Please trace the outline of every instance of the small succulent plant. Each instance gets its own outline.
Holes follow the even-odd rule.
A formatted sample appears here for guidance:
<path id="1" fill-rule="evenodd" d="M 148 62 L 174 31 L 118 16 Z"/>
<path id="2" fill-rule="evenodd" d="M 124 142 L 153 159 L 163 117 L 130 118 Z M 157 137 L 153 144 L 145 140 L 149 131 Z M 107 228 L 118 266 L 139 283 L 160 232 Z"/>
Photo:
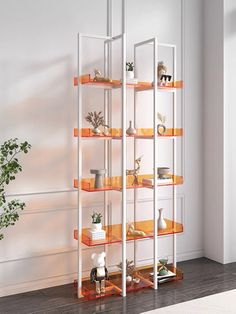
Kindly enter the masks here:
<path id="1" fill-rule="evenodd" d="M 91 215 L 92 219 L 92 223 L 96 223 L 94 224 L 98 223 L 101 223 L 102 214 L 100 213 L 95 212 Z"/>
<path id="2" fill-rule="evenodd" d="M 126 71 L 134 71 L 134 62 L 126 62 Z"/>

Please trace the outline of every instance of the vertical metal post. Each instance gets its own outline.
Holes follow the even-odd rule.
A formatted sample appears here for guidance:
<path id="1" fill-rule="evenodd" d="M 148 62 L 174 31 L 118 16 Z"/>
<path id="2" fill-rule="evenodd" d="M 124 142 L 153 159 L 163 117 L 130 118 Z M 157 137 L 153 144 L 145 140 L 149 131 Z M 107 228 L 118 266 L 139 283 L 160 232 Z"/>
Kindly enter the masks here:
<path id="1" fill-rule="evenodd" d="M 158 288 L 157 272 L 158 260 L 158 242 L 157 244 L 158 238 L 158 225 L 157 221 L 158 217 L 157 218 L 158 204 L 158 196 L 157 191 L 158 187 L 157 172 L 157 152 L 158 154 L 157 147 L 158 142 L 157 133 L 157 92 L 158 94 L 157 86 L 158 82 L 157 73 L 158 58 L 157 51 L 158 44 L 157 42 L 157 38 L 154 38 L 153 51 L 153 76 L 154 76 L 153 80 L 154 84 L 153 95 L 153 132 L 154 130 L 153 148 L 154 180 L 154 186 L 153 190 L 154 196 L 153 195 L 154 207 L 153 205 L 154 211 L 154 265 L 154 289 Z"/>
<path id="2" fill-rule="evenodd" d="M 175 184 L 173 187 L 173 220 L 175 223 L 176 219 L 177 201 L 177 187 Z M 176 159 L 177 159 L 176 152 L 176 137 L 173 137 L 173 174 L 175 175 L 177 174 L 176 169 L 177 164 Z M 177 251 L 177 247 L 176 249 L 177 243 L 177 237 L 175 233 L 173 235 L 173 266 L 176 267 L 177 263 L 177 256 L 176 258 Z M 177 121 L 176 112 L 176 90 L 174 90 L 173 95 L 173 127 L 175 130 L 176 126 L 176 119 Z M 176 66 L 176 46 L 174 46 L 173 49 L 173 73 L 174 71 L 173 79 L 175 82 L 177 73 L 175 72 L 177 71 Z"/>
<path id="3" fill-rule="evenodd" d="M 122 0 L 122 33 L 126 33 L 127 22 L 126 17 L 126 8 L 127 10 L 126 5 L 126 0 Z"/>
<path id="4" fill-rule="evenodd" d="M 126 34 L 122 34 L 122 266 L 123 264 L 122 271 L 122 296 L 125 297 L 126 295 L 126 266 L 125 268 L 126 262 Z"/>
<path id="5" fill-rule="evenodd" d="M 78 92 L 78 145 L 77 150 L 78 148 L 78 152 L 77 156 L 78 156 L 77 164 L 78 170 L 77 168 L 78 174 L 78 207 L 77 218 L 78 240 L 78 250 L 77 254 L 78 262 L 77 276 L 78 274 L 77 281 L 78 282 L 77 293 L 78 297 L 81 298 L 82 296 L 82 247 L 81 249 L 82 244 L 81 240 L 82 226 L 82 201 L 81 199 L 82 195 L 81 190 L 82 168 L 82 141 L 81 137 L 82 121 L 82 87 L 80 83 L 81 72 L 82 52 L 82 35 L 78 33 L 78 88 L 77 90 Z"/>
<path id="6" fill-rule="evenodd" d="M 134 220 L 135 230 L 136 228 L 137 208 L 138 193 L 138 189 L 134 189 Z M 136 104 L 137 98 L 137 93 L 135 88 L 134 91 L 134 127 L 136 130 L 137 126 L 137 108 Z M 137 267 L 137 241 L 134 241 L 134 266 Z M 137 77 L 137 72 L 136 65 L 137 67 L 136 56 L 136 48 L 134 45 L 134 77 Z M 137 157 L 137 141 L 135 137 L 134 140 L 134 170 L 135 168 L 135 160 Z"/>

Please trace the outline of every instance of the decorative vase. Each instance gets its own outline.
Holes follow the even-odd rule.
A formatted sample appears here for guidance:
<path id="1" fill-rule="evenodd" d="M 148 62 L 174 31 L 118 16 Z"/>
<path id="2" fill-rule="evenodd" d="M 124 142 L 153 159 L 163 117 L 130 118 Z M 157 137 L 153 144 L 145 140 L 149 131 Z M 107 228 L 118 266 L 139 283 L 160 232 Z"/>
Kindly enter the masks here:
<path id="1" fill-rule="evenodd" d="M 96 135 L 100 135 L 101 131 L 100 132 L 99 128 L 93 128 L 92 131 L 93 134 Z"/>
<path id="2" fill-rule="evenodd" d="M 164 218 L 163 217 L 163 208 L 160 208 L 159 211 L 158 225 L 158 229 L 163 230 L 165 230 L 167 227 L 167 225 Z"/>
<path id="3" fill-rule="evenodd" d="M 126 78 L 129 79 L 134 79 L 134 71 L 126 71 Z"/>
<path id="4" fill-rule="evenodd" d="M 166 126 L 163 124 L 158 124 L 157 127 L 157 131 L 159 135 L 162 135 L 166 133 Z"/>
<path id="5" fill-rule="evenodd" d="M 127 283 L 128 283 L 132 282 L 132 278 L 129 274 L 126 278 Z"/>
<path id="6" fill-rule="evenodd" d="M 92 223 L 92 229 L 95 230 L 102 230 L 102 223 Z"/>
<path id="7" fill-rule="evenodd" d="M 95 174 L 95 179 L 94 188 L 99 189 L 99 188 L 103 188 L 103 176 L 105 175 L 106 171 L 106 169 L 91 169 L 90 172 L 91 174 Z"/>
<path id="8" fill-rule="evenodd" d="M 126 131 L 126 134 L 130 136 L 135 135 L 137 132 L 135 128 L 133 126 L 132 121 L 129 121 L 129 127 Z"/>

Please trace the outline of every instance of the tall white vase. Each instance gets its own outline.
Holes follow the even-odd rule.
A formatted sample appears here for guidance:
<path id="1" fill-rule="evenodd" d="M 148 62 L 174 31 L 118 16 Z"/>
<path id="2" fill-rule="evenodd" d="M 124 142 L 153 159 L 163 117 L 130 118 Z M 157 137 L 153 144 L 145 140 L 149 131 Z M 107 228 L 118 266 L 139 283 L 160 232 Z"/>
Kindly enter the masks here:
<path id="1" fill-rule="evenodd" d="M 160 230 L 164 230 L 168 227 L 167 226 L 165 219 L 163 217 L 163 208 L 159 208 L 159 212 L 158 225 L 158 229 Z"/>

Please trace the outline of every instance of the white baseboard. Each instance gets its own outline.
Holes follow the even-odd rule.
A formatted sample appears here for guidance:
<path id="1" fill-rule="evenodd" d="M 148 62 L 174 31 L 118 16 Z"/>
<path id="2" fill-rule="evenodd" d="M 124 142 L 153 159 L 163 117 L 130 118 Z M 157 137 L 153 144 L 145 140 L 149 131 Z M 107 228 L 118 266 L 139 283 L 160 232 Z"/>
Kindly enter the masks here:
<path id="1" fill-rule="evenodd" d="M 0 297 L 17 294 L 47 288 L 72 283 L 76 277 L 76 273 L 72 273 L 70 274 L 66 274 L 58 276 L 51 277 L 33 281 L 20 283 L 3 287 L 1 287 L 0 292 Z M 204 256 L 203 250 L 195 250 L 197 251 L 193 251 L 182 253 L 177 255 L 177 258 L 178 262 L 193 259 L 199 258 Z M 150 264 L 152 263 L 152 259 L 143 259 L 138 262 L 138 265 L 145 265 Z M 114 266 L 110 268 L 110 271 L 115 270 Z M 87 273 L 87 271 L 85 275 L 89 275 Z M 171 257 L 170 260 L 171 262 Z"/>

